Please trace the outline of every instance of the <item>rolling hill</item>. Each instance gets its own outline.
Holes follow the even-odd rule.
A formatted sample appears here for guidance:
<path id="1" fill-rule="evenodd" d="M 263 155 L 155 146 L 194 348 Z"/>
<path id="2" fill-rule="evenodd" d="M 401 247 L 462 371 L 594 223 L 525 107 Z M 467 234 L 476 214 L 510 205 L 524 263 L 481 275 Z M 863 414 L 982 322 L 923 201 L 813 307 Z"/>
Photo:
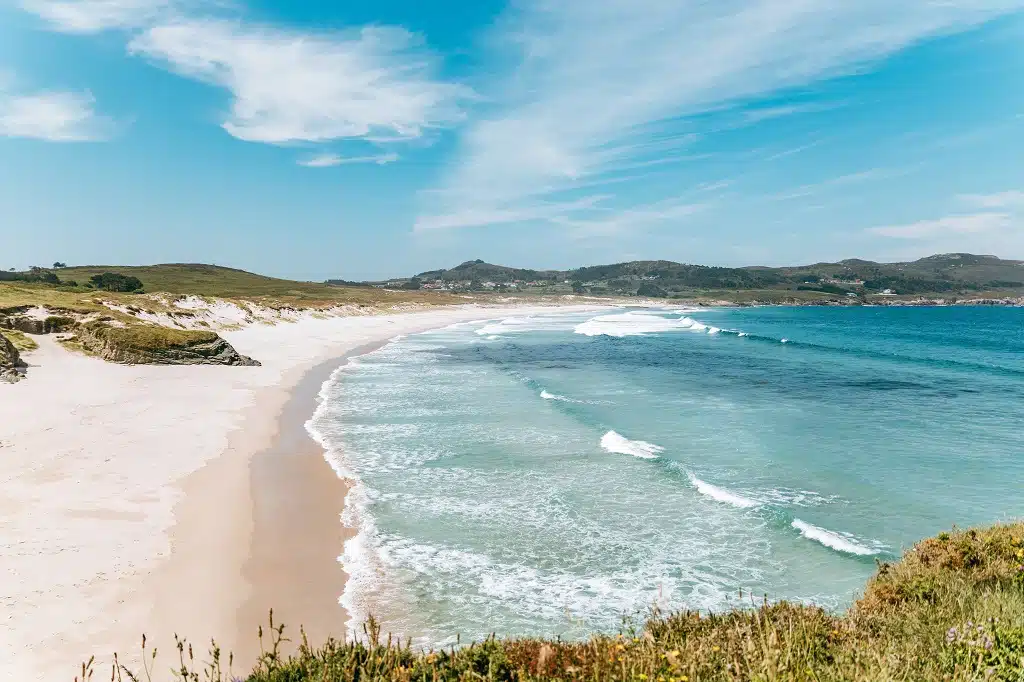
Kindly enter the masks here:
<path id="1" fill-rule="evenodd" d="M 569 284 L 577 292 L 629 295 L 686 295 L 705 292 L 784 291 L 841 295 L 846 294 L 867 295 L 887 292 L 898 295 L 972 295 L 984 292 L 1024 293 L 1024 261 L 1001 259 L 995 256 L 956 253 L 931 256 L 910 262 L 882 263 L 856 259 L 789 267 L 752 266 L 735 268 L 686 264 L 669 261 L 637 261 L 564 270 L 532 270 L 490 264 L 480 260 L 468 261 L 450 269 L 422 272 L 414 279 L 423 282 L 494 284 L 505 285 L 516 283 L 546 288 Z"/>

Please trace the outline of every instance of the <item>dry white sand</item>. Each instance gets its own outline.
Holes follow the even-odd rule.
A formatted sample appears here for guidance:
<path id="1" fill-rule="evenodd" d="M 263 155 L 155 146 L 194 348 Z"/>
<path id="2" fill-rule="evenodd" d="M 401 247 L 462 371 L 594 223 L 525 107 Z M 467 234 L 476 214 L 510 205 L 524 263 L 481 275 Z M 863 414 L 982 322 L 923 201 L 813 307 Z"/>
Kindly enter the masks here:
<path id="1" fill-rule="evenodd" d="M 0 678 L 20 681 L 71 681 L 80 662 L 95 654 L 105 665 L 96 679 L 109 675 L 109 660 L 116 649 L 135 667 L 142 632 L 160 648 L 164 671 L 172 663 L 173 632 L 187 634 L 201 653 L 212 636 L 227 648 L 236 647 L 237 613 L 251 591 L 241 573 L 253 541 L 249 459 L 273 441 L 277 416 L 304 372 L 327 359 L 394 336 L 470 320 L 553 311 L 544 309 L 463 307 L 393 315 L 306 319 L 274 325 L 259 324 L 221 333 L 242 353 L 262 361 L 263 367 L 173 366 L 123 366 L 69 353 L 48 337 L 37 337 L 41 348 L 27 355 L 29 378 L 15 385 L 0 385 Z"/>

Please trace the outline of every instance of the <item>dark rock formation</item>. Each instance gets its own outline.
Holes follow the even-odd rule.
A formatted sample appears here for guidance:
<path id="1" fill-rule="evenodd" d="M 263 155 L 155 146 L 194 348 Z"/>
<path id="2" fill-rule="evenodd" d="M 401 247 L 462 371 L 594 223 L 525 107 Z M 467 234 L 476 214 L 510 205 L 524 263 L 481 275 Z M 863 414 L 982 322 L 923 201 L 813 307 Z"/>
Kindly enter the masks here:
<path id="1" fill-rule="evenodd" d="M 17 381 L 22 378 L 19 368 L 24 367 L 24 363 L 22 362 L 18 351 L 11 341 L 2 335 L 0 335 L 0 381 L 12 383 Z"/>

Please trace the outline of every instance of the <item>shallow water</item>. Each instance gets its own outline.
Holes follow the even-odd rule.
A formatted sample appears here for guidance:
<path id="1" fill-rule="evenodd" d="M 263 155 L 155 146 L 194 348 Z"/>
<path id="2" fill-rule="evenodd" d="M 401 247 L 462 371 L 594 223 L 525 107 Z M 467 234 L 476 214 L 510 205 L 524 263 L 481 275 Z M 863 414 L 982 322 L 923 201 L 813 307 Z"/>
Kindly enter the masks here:
<path id="1" fill-rule="evenodd" d="M 344 548 L 343 566 L 351 576 L 342 600 L 358 622 L 373 612 L 388 630 L 427 645 L 497 634 L 584 635 L 597 629 L 613 631 L 650 607 L 720 609 L 737 604 L 739 592 L 813 602 L 837 609 L 849 604 L 881 559 L 892 559 L 913 541 L 951 526 L 990 523 L 1024 514 L 1024 310 L 1009 308 L 830 308 L 803 307 L 689 311 L 672 308 L 491 320 L 410 336 L 354 361 L 323 386 L 321 406 L 309 425 L 338 471 L 355 479 L 345 518 L 361 530 Z"/>

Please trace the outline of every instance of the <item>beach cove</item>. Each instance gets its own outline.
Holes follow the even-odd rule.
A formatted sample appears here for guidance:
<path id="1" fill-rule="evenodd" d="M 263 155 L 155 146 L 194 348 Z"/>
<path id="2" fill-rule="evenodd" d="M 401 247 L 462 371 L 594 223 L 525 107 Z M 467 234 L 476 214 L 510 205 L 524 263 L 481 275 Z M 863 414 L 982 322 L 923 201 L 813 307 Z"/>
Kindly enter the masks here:
<path id="1" fill-rule="evenodd" d="M 313 643 L 344 634 L 346 615 L 336 601 L 345 577 L 335 559 L 345 532 L 338 517 L 346 490 L 302 427 L 314 408 L 320 385 L 348 356 L 380 347 L 393 337 L 463 322 L 550 311 L 551 307 L 495 307 L 465 306 L 395 314 L 342 317 L 310 316 L 279 325 L 255 324 L 220 333 L 241 352 L 260 360 L 261 367 L 118 365 L 66 351 L 50 337 L 38 337 L 39 349 L 24 355 L 31 377 L 0 392 L 0 528 L 3 618 L 0 622 L 0 661 L 9 680 L 70 680 L 76 663 L 95 655 L 106 666 L 116 650 L 131 667 L 139 667 L 143 632 L 165 666 L 175 660 L 174 633 L 187 637 L 202 658 L 211 639 L 236 655 L 235 674 L 245 672 L 258 652 L 256 629 L 272 606 L 296 639 L 300 622 Z"/>

